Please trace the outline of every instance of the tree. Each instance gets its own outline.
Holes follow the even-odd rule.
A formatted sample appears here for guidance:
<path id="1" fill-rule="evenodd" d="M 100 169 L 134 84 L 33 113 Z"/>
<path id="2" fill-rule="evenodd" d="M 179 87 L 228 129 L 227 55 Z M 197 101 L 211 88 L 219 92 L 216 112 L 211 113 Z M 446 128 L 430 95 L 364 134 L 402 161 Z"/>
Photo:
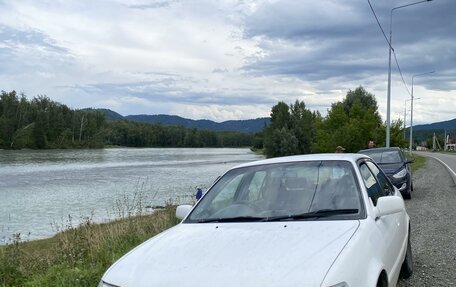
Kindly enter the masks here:
<path id="1" fill-rule="evenodd" d="M 271 118 L 270 127 L 273 129 L 282 129 L 283 127 L 288 128 L 290 128 L 290 116 L 289 107 L 286 103 L 282 102 L 279 102 L 279 103 L 272 107 L 271 114 Z"/>
<path id="2" fill-rule="evenodd" d="M 265 143 L 265 150 L 268 157 L 272 157 L 292 155 L 299 153 L 299 142 L 295 135 L 291 131 L 285 127 L 280 128 L 282 129 L 276 129 L 272 130 L 271 135 Z"/>
<path id="3" fill-rule="evenodd" d="M 316 135 L 316 129 L 315 125 L 316 115 L 306 108 L 305 103 L 300 101 L 296 100 L 295 104 L 290 105 L 290 109 L 291 113 L 290 117 L 291 129 L 298 141 L 298 154 L 304 154 L 312 152 L 312 144 L 314 139 Z"/>
<path id="4" fill-rule="evenodd" d="M 266 156 L 271 157 L 300 154 L 311 153 L 316 134 L 316 120 L 319 114 L 310 112 L 312 111 L 306 109 L 305 103 L 298 100 L 289 106 L 283 102 L 280 102 L 271 109 L 271 122 L 269 126 L 265 128 L 263 132 L 264 142 L 264 149 Z"/>
<path id="5" fill-rule="evenodd" d="M 397 147 L 405 148 L 409 145 L 408 141 L 404 136 L 403 121 L 399 119 L 392 121 L 390 127 L 390 146 Z M 386 132 L 386 121 L 382 126 L 375 141 L 377 146 L 384 146 L 385 144 Z"/>
<path id="6" fill-rule="evenodd" d="M 46 123 L 46 116 L 43 112 L 39 112 L 37 116 L 36 120 L 34 124 L 33 129 L 34 147 L 40 149 L 46 148 L 47 146 L 47 141 L 45 133 L 46 127 L 45 129 Z"/>
<path id="7" fill-rule="evenodd" d="M 369 139 L 378 139 L 381 132 L 382 125 L 375 96 L 368 93 L 363 87 L 359 87 L 353 91 L 350 90 L 342 102 L 333 103 L 327 115 L 318 127 L 317 138 L 313 149 L 320 152 L 334 152 L 336 146 L 341 145 L 349 152 L 356 152 L 365 147 Z"/>

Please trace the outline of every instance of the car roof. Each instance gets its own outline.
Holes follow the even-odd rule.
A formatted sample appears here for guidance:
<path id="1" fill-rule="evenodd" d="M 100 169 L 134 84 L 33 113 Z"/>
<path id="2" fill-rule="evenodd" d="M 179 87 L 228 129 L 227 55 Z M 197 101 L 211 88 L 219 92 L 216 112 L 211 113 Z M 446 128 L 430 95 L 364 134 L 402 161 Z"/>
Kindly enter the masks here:
<path id="1" fill-rule="evenodd" d="M 379 148 L 375 148 L 365 149 L 358 151 L 358 153 L 369 152 L 376 152 L 393 151 L 400 151 L 402 150 L 398 147 L 381 147 Z"/>
<path id="2" fill-rule="evenodd" d="M 342 161 L 348 161 L 354 163 L 362 158 L 370 158 L 364 155 L 352 153 L 328 153 L 324 154 L 312 154 L 289 156 L 272 158 L 251 162 L 238 165 L 232 168 L 233 169 L 244 167 L 263 165 L 267 164 L 288 163 L 306 161 L 327 161 L 331 160 Z"/>

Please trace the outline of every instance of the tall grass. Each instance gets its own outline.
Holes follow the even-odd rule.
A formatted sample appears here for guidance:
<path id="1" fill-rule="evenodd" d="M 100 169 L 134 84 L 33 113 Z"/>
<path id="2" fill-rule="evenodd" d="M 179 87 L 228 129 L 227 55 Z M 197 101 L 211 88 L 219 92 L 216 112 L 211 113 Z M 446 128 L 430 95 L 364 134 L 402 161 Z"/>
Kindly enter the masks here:
<path id="1" fill-rule="evenodd" d="M 163 209 L 150 214 L 138 213 L 138 206 L 122 206 L 120 201 L 118 205 L 121 218 L 113 222 L 102 224 L 94 224 L 91 217 L 86 217 L 80 225 L 74 226 L 72 217 L 68 217 L 62 231 L 52 238 L 28 242 L 22 242 L 18 233 L 11 243 L 0 248 L 0 286 L 4 287 L 17 286 L 35 287 L 44 286 L 68 287 L 97 286 L 102 275 L 110 265 L 127 252 L 149 238 L 179 223 L 175 217 L 175 208 L 169 204 Z M 140 201 L 138 205 L 142 208 Z"/>

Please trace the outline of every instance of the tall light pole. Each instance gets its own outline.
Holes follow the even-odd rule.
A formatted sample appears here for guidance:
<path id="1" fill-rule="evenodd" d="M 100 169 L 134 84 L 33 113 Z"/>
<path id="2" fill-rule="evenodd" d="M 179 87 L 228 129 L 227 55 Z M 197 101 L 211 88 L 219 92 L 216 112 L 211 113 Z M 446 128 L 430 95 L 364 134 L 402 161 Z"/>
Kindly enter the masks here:
<path id="1" fill-rule="evenodd" d="M 429 72 L 414 75 L 412 76 L 412 80 L 411 97 L 411 111 L 410 130 L 410 138 L 409 149 L 409 153 L 412 154 L 412 148 L 413 140 L 412 136 L 413 126 L 413 109 L 414 91 L 414 78 L 417 77 L 433 73 L 436 71 L 431 71 Z"/>
<path id="2" fill-rule="evenodd" d="M 405 5 L 395 7 L 391 9 L 390 16 L 390 21 L 389 42 L 389 57 L 388 78 L 387 103 L 387 117 L 386 138 L 386 147 L 390 147 L 390 113 L 391 91 L 391 54 L 393 49 L 392 46 L 392 24 L 393 12 L 398 9 L 403 8 L 422 3 L 433 1 L 431 0 L 424 0 L 416 2 Z"/>
<path id="3" fill-rule="evenodd" d="M 404 113 L 404 122 L 403 126 L 404 134 L 404 141 L 406 138 L 406 118 L 407 106 L 407 102 L 412 100 L 410 99 L 406 99 L 405 101 L 404 108 L 405 106 Z M 415 98 L 415 100 L 422 99 L 420 98 Z"/>
<path id="4" fill-rule="evenodd" d="M 412 99 L 406 99 L 404 105 L 404 121 L 403 125 L 404 133 L 404 141 L 406 138 L 406 118 L 407 106 L 407 102 L 411 100 Z"/>

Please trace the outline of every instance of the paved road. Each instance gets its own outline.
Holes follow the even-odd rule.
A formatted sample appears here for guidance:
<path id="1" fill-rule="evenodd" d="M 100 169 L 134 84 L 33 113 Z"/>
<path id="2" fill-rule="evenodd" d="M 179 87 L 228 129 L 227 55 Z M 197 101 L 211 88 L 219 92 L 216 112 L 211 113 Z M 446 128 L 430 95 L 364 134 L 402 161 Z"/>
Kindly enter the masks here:
<path id="1" fill-rule="evenodd" d="M 412 233 L 411 237 L 414 262 L 414 273 L 410 279 L 406 280 L 400 280 L 397 287 L 419 287 L 456 286 L 456 214 L 455 210 L 456 202 L 456 186 L 447 170 L 438 160 L 434 159 L 439 154 L 431 153 L 433 158 L 428 158 L 424 167 L 413 173 L 414 187 L 411 200 L 406 201 L 406 207 L 411 219 Z M 456 160 L 455 156 L 449 160 Z"/>
<path id="2" fill-rule="evenodd" d="M 447 154 L 435 152 L 416 152 L 416 154 L 434 158 L 438 160 L 442 163 L 444 164 L 456 183 L 456 154 Z"/>

